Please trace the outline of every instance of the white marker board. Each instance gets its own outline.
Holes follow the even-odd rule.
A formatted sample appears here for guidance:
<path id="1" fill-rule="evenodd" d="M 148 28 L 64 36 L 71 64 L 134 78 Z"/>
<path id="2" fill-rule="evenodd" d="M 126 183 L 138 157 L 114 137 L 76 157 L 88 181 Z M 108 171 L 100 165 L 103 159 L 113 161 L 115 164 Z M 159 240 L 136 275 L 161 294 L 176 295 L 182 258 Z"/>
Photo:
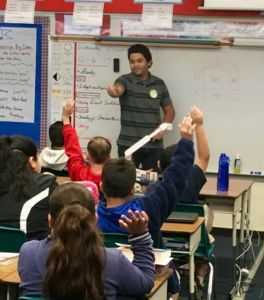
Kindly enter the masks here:
<path id="1" fill-rule="evenodd" d="M 242 164 L 241 173 L 247 174 L 252 170 L 264 171 L 264 162 L 262 158 L 264 151 L 263 127 L 264 95 L 264 51 L 260 49 L 232 48 L 224 47 L 219 49 L 165 48 L 152 47 L 153 65 L 150 70 L 154 74 L 160 77 L 166 82 L 177 113 L 174 123 L 174 131 L 166 133 L 165 146 L 174 143 L 179 139 L 178 123 L 189 110 L 192 105 L 196 105 L 202 109 L 205 115 L 205 125 L 210 145 L 211 155 L 208 171 L 217 171 L 218 165 L 218 158 L 221 152 L 226 152 L 232 159 L 239 152 Z M 119 46 L 98 46 L 91 42 L 60 42 L 52 41 L 51 46 L 51 75 L 52 81 L 51 122 L 60 119 L 63 100 L 71 98 L 76 94 L 77 105 L 76 128 L 80 137 L 82 146 L 85 150 L 88 139 L 95 135 L 102 135 L 110 138 L 114 146 L 112 156 L 117 157 L 115 142 L 120 131 L 120 114 L 118 99 L 113 99 L 107 95 L 105 87 L 122 74 L 130 72 L 127 57 L 127 47 Z M 113 72 L 113 58 L 120 58 L 120 73 Z M 52 77 L 58 74 L 57 81 Z"/>

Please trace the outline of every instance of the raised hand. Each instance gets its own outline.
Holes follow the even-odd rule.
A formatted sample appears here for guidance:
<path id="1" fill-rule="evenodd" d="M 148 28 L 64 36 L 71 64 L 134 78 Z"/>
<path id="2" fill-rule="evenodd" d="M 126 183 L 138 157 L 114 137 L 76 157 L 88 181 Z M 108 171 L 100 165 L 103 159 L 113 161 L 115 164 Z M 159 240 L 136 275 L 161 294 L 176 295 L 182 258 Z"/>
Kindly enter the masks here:
<path id="1" fill-rule="evenodd" d="M 70 117 L 74 110 L 74 100 L 68 100 L 64 102 L 63 107 L 63 117 L 66 116 L 66 117 Z"/>
<path id="2" fill-rule="evenodd" d="M 193 121 L 191 117 L 189 116 L 185 116 L 182 121 L 179 125 L 181 137 L 187 139 L 191 139 L 193 138 L 194 130 L 196 126 L 196 124 L 193 124 Z"/>
<path id="3" fill-rule="evenodd" d="M 147 214 L 143 211 L 138 211 L 138 210 L 134 212 L 131 210 L 128 211 L 129 217 L 122 215 L 120 219 L 119 220 L 119 226 L 126 230 L 130 233 L 137 236 L 142 234 L 146 231 L 148 227 L 148 223 L 149 219 Z"/>
<path id="4" fill-rule="evenodd" d="M 191 107 L 190 115 L 192 119 L 194 124 L 201 125 L 203 124 L 203 121 L 204 117 L 203 112 L 196 106 L 192 106 L 194 107 Z"/>

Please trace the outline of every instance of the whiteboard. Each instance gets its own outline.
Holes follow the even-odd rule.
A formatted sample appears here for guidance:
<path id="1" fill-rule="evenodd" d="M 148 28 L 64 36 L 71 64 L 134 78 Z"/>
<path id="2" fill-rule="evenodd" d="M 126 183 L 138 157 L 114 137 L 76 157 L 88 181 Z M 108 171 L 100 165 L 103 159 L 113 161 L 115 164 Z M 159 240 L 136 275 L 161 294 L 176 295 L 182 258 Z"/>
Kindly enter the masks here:
<path id="1" fill-rule="evenodd" d="M 176 110 L 176 117 L 173 124 L 175 129 L 171 132 L 166 132 L 165 145 L 177 142 L 179 138 L 178 123 L 189 110 L 192 105 L 197 105 L 205 113 L 205 125 L 210 146 L 211 155 L 208 171 L 216 172 L 218 168 L 218 156 L 223 152 L 230 156 L 232 162 L 238 152 L 241 158 L 241 173 L 247 174 L 251 171 L 264 171 L 264 161 L 262 157 L 264 153 L 264 139 L 262 139 L 264 102 L 262 98 L 264 94 L 264 51 L 260 49 L 233 48 L 225 47 L 218 49 L 198 49 L 162 48 L 151 48 L 154 63 L 149 71 L 165 80 Z M 129 72 L 127 57 L 127 47 L 109 46 L 98 46 L 91 42 L 58 42 L 52 41 L 52 57 L 62 62 L 53 65 L 52 76 L 59 70 L 61 79 L 52 81 L 51 122 L 61 118 L 61 108 L 64 99 L 71 98 L 76 94 L 77 106 L 77 112 L 75 120 L 76 129 L 81 139 L 82 146 L 85 152 L 87 142 L 90 137 L 96 135 L 102 135 L 111 139 L 113 146 L 112 156 L 117 157 L 115 142 L 120 130 L 120 112 L 117 98 L 113 99 L 107 95 L 105 87 L 120 75 Z M 120 58 L 120 73 L 113 73 L 113 58 Z M 71 49 L 71 54 L 65 54 L 65 49 Z"/>

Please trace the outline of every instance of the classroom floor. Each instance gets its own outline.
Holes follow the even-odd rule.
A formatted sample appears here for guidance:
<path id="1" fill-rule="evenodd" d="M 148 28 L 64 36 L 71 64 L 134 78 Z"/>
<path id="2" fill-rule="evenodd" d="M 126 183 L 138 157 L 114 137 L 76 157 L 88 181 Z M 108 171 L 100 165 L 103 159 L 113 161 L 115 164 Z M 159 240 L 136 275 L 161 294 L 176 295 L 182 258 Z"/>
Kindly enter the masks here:
<path id="1" fill-rule="evenodd" d="M 233 270 L 232 265 L 231 230 L 223 229 L 214 229 L 212 233 L 215 238 L 215 275 L 216 297 L 217 300 L 225 300 L 230 299 L 229 293 L 232 288 Z M 260 265 L 256 274 L 252 282 L 248 284 L 248 290 L 244 299 L 247 300 L 264 300 L 264 259 Z M 260 237 L 260 242 L 258 239 L 257 235 L 255 232 L 252 239 L 253 250 L 254 249 L 254 253 L 251 248 L 248 252 L 248 257 L 250 264 L 248 268 L 251 266 L 254 260 L 254 256 L 256 256 L 260 246 L 257 246 L 258 242 L 262 245 L 264 238 L 263 233 Z M 180 300 L 188 300 L 188 276 L 182 276 L 182 289 Z M 241 291 L 245 289 L 244 284 Z M 207 299 L 206 297 L 203 299 Z"/>

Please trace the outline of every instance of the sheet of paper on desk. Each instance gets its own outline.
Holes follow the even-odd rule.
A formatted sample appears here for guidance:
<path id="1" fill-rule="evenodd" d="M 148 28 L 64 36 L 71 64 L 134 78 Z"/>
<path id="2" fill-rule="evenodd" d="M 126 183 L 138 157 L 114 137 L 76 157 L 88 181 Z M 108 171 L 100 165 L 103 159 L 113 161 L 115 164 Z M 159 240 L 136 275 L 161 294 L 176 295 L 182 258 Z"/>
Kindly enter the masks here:
<path id="1" fill-rule="evenodd" d="M 173 259 L 171 256 L 171 250 L 169 249 L 154 249 L 155 263 L 155 265 L 165 266 L 169 264 L 169 262 Z M 125 245 L 119 244 L 120 247 L 118 248 L 128 260 L 132 262 L 133 258 L 133 253 L 130 247 L 130 245 Z"/>
<path id="2" fill-rule="evenodd" d="M 8 264 L 14 262 L 17 258 L 19 254 L 19 253 L 4 252 L 0 252 L 0 264 Z"/>

